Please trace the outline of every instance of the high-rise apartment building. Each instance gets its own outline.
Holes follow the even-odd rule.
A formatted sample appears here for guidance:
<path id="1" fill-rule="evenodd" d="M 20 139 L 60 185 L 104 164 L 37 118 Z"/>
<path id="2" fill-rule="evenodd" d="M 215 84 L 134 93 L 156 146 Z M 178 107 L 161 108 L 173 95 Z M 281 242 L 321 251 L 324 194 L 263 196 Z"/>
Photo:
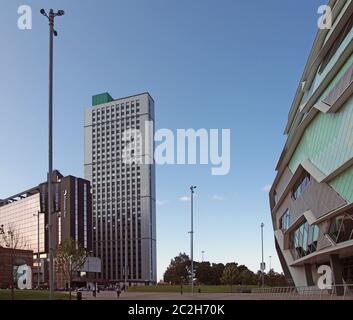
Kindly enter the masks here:
<path id="1" fill-rule="evenodd" d="M 288 117 L 288 121 L 285 131 L 288 138 L 276 168 L 277 174 L 270 193 L 270 200 L 277 252 L 284 270 L 289 280 L 299 287 L 317 285 L 320 275 L 319 270 L 321 266 L 331 267 L 333 280 L 337 286 L 339 293 L 343 295 L 343 284 L 353 282 L 353 2 L 330 0 L 328 4 L 332 10 L 332 29 L 319 29 Z"/>
<path id="2" fill-rule="evenodd" d="M 84 119 L 85 151 L 84 158 L 85 178 L 91 181 L 93 193 L 93 234 L 94 254 L 102 260 L 101 280 L 109 282 L 156 283 L 156 219 L 155 196 L 155 170 L 153 152 L 154 112 L 154 101 L 148 93 L 140 94 L 115 100 L 106 92 L 92 97 L 92 106 L 86 109 Z M 133 158 L 140 159 L 128 162 L 124 156 L 124 151 Z M 140 133 L 132 136 L 131 130 Z"/>

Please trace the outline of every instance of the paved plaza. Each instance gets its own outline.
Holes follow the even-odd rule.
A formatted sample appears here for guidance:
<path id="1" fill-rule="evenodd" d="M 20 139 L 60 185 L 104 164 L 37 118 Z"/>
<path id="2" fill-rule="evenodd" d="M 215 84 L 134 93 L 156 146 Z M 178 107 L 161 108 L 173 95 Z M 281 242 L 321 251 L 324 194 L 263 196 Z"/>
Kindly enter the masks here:
<path id="1" fill-rule="evenodd" d="M 192 295 L 189 293 L 185 293 L 182 295 L 179 293 L 154 293 L 132 292 L 120 294 L 120 300 L 170 300 L 174 301 L 183 300 L 211 300 L 215 301 L 220 300 L 352 300 L 352 297 L 339 297 L 327 295 L 323 296 L 317 295 L 308 296 L 298 295 L 293 296 L 285 295 L 270 295 L 256 294 L 228 293 L 214 293 L 196 294 Z M 83 292 L 83 300 L 118 300 L 116 292 L 110 291 L 102 291 L 94 297 L 93 296 L 92 292 Z"/>

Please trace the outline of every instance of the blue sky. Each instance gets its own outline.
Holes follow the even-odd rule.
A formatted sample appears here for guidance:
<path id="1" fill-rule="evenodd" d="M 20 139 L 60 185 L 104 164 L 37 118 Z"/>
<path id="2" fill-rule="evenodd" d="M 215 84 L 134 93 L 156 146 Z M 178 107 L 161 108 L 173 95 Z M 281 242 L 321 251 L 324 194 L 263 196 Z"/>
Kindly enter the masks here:
<path id="1" fill-rule="evenodd" d="M 0 198 L 16 193 L 45 180 L 47 167 L 47 23 L 39 13 L 40 7 L 65 9 L 66 15 L 56 20 L 59 36 L 55 41 L 55 166 L 65 174 L 83 176 L 83 109 L 91 104 L 91 95 L 107 91 L 115 98 L 149 91 L 156 103 L 156 128 L 207 128 L 230 128 L 232 136 L 231 173 L 221 177 L 210 176 L 210 166 L 157 166 L 157 198 L 159 204 L 157 214 L 158 274 L 160 279 L 170 259 L 180 252 L 189 252 L 189 203 L 179 199 L 188 195 L 191 183 L 199 186 L 195 203 L 195 259 L 201 260 L 201 251 L 205 250 L 205 259 L 216 262 L 236 262 L 247 265 L 254 271 L 258 270 L 261 252 L 260 223 L 265 222 L 265 257 L 273 256 L 271 265 L 279 272 L 281 268 L 275 250 L 267 193 L 262 189 L 273 182 L 275 174 L 274 169 L 285 141 L 283 134 L 288 112 L 317 30 L 318 8 L 325 0 L 280 1 L 194 0 L 126 0 L 78 1 L 2 0 L 0 6 L 0 38 L 2 42 L 0 53 L 0 137 L 2 147 L 0 161 Z M 17 7 L 24 4 L 31 5 L 33 12 L 33 29 L 24 31 L 17 29 Z"/>

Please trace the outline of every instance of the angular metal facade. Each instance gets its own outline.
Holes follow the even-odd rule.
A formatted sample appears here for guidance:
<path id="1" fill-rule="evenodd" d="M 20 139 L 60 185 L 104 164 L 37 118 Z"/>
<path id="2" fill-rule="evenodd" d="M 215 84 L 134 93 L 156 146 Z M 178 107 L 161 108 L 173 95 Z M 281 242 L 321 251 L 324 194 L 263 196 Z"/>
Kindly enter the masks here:
<path id="1" fill-rule="evenodd" d="M 328 1 L 332 8 L 334 25 L 332 30 L 319 30 L 288 118 L 286 130 L 288 138 L 277 166 L 277 174 L 270 193 L 270 201 L 276 246 L 283 269 L 288 279 L 298 286 L 315 286 L 319 277 L 318 268 L 322 265 L 328 265 L 332 268 L 334 283 L 338 285 L 353 281 L 353 138 L 353 2 Z"/>

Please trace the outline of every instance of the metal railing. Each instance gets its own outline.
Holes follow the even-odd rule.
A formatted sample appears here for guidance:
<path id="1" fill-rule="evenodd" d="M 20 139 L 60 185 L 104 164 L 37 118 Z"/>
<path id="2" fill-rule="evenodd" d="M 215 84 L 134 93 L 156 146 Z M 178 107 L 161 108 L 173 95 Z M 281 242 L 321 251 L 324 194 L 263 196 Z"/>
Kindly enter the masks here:
<path id="1" fill-rule="evenodd" d="M 266 299 L 291 300 L 353 300 L 353 284 L 348 284 L 344 285 L 333 285 L 328 289 L 320 289 L 314 286 L 312 287 L 283 287 L 261 288 L 254 288 L 251 290 L 251 294 L 256 294 Z"/>

